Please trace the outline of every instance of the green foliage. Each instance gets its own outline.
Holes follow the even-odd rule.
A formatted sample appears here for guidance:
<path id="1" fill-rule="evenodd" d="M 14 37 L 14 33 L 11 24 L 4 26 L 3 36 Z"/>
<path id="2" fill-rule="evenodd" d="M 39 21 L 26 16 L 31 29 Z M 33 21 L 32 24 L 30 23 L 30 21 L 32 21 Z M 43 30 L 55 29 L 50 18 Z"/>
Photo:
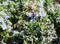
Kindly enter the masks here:
<path id="1" fill-rule="evenodd" d="M 58 35 L 56 29 L 57 31 L 59 27 L 60 29 L 59 25 L 60 27 L 60 20 L 59 22 L 60 18 L 60 12 L 59 5 L 57 6 L 58 5 L 51 6 L 53 5 L 53 1 L 51 0 L 44 0 L 46 1 L 42 0 L 38 0 L 34 1 L 35 0 L 28 0 L 30 1 L 26 0 L 11 0 L 13 1 L 7 0 L 3 0 L 5 1 L 0 0 L 0 38 L 1 36 L 0 41 L 2 41 L 8 44 L 8 42 L 11 44 L 15 44 L 13 43 L 15 40 L 16 44 L 22 43 L 25 44 L 52 44 L 52 42 L 54 38 Z M 40 4 L 41 3 L 43 2 L 44 5 L 41 5 L 42 6 L 44 7 L 40 7 Z M 60 39 L 59 39 L 57 44 L 60 42 Z M 40 12 L 41 10 L 42 12 L 41 13 L 43 14 L 40 14 Z M 45 12 L 46 14 L 47 15 L 44 14 Z M 56 42 L 53 43 L 54 44 Z"/>

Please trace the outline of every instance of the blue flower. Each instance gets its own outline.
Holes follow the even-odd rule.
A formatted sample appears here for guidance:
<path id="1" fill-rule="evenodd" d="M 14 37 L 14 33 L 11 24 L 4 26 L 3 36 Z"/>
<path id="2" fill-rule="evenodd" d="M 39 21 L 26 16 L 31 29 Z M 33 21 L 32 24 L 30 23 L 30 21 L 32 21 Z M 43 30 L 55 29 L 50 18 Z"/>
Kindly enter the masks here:
<path id="1" fill-rule="evenodd" d="M 5 23 L 3 18 L 1 16 L 0 18 L 0 22 L 3 24 L 1 26 L 3 30 L 7 29 L 7 27 Z"/>
<path id="2" fill-rule="evenodd" d="M 46 37 L 44 36 L 42 36 L 44 42 L 46 39 Z"/>
<path id="3" fill-rule="evenodd" d="M 41 19 L 46 16 L 46 11 L 45 13 L 44 8 L 40 8 L 40 13 L 39 13 L 41 17 Z"/>
<path id="4" fill-rule="evenodd" d="M 20 2 L 17 3 L 18 7 L 22 6 L 21 5 Z"/>
<path id="5" fill-rule="evenodd" d="M 48 30 L 48 35 L 51 35 L 52 33 L 52 31 L 50 30 Z"/>
<path id="6" fill-rule="evenodd" d="M 34 23 L 37 21 L 34 19 L 29 20 Z"/>
<path id="7" fill-rule="evenodd" d="M 15 41 L 13 41 L 13 44 L 17 44 L 17 42 Z"/>
<path id="8" fill-rule="evenodd" d="M 55 40 L 59 39 L 58 38 L 57 34 L 53 39 Z"/>
<path id="9" fill-rule="evenodd" d="M 26 13 L 28 17 L 32 17 L 32 13 L 30 12 L 28 12 Z"/>
<path id="10" fill-rule="evenodd" d="M 14 30 L 13 32 L 13 36 L 14 36 L 19 33 L 18 30 Z"/>

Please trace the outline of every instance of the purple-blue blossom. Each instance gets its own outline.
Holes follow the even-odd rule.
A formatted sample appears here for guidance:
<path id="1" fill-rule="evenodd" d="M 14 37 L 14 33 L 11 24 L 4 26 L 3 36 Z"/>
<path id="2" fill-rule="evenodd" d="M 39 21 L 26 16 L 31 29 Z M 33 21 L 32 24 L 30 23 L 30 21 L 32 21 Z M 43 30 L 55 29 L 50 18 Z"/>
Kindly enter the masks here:
<path id="1" fill-rule="evenodd" d="M 26 13 L 28 17 L 32 17 L 32 13 L 30 12 L 28 12 Z"/>
<path id="2" fill-rule="evenodd" d="M 46 37 L 45 36 L 42 37 L 43 39 L 44 42 L 46 39 Z"/>
<path id="3" fill-rule="evenodd" d="M 17 44 L 17 41 L 13 41 L 13 44 Z"/>
<path id="4" fill-rule="evenodd" d="M 13 32 L 13 36 L 14 36 L 19 33 L 18 30 L 14 30 Z"/>
<path id="5" fill-rule="evenodd" d="M 46 16 L 46 11 L 45 13 L 44 8 L 40 8 L 40 12 L 39 13 L 41 17 L 41 19 Z"/>
<path id="6" fill-rule="evenodd" d="M 48 30 L 48 35 L 51 35 L 52 33 L 52 31 L 50 30 Z"/>
<path id="7" fill-rule="evenodd" d="M 29 20 L 34 23 L 37 21 L 34 19 Z"/>
<path id="8" fill-rule="evenodd" d="M 7 29 L 7 27 L 5 23 L 3 18 L 1 16 L 0 18 L 0 22 L 2 23 L 1 26 L 3 30 Z"/>
<path id="9" fill-rule="evenodd" d="M 53 39 L 55 40 L 58 39 L 58 38 L 57 34 Z"/>

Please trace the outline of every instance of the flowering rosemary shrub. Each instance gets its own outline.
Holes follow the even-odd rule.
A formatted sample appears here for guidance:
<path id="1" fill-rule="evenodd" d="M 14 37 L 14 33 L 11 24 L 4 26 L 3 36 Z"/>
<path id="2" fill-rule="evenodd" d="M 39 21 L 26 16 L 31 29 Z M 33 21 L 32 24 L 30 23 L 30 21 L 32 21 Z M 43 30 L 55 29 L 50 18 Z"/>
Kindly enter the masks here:
<path id="1" fill-rule="evenodd" d="M 24 44 L 60 44 L 60 39 L 58 38 L 60 38 L 59 34 L 60 32 L 59 27 L 60 29 L 60 11 L 59 13 L 60 9 L 60 4 L 53 4 L 53 0 L 0 0 L 0 44 L 21 44 L 19 43 Z"/>

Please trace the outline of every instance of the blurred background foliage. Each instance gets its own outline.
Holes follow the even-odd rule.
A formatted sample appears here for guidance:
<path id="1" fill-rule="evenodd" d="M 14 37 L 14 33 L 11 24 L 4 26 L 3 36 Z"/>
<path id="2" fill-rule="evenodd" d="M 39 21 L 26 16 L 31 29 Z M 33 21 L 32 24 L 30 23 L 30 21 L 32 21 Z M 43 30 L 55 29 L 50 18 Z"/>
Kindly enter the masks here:
<path id="1" fill-rule="evenodd" d="M 60 5 L 58 1 L 56 3 L 55 0 L 0 0 L 0 44 L 60 44 L 60 34 L 59 36 L 60 30 Z"/>

